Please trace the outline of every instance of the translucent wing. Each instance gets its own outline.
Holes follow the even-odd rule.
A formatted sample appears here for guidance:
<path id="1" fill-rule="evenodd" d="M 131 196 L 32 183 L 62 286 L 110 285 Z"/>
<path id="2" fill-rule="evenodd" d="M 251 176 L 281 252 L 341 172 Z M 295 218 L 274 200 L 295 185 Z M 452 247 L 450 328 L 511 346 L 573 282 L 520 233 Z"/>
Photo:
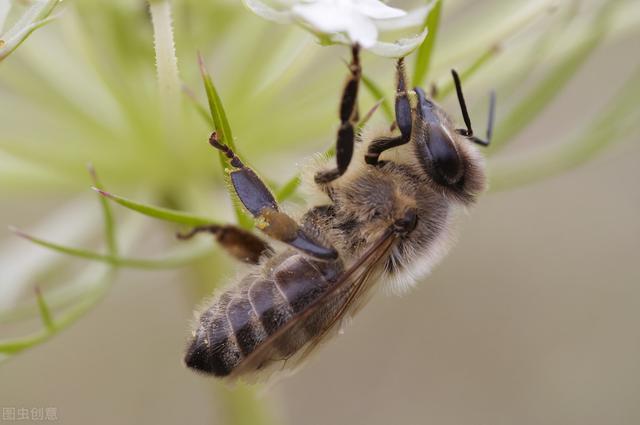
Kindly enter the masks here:
<path id="1" fill-rule="evenodd" d="M 254 351 L 242 360 L 229 377 L 233 380 L 241 376 L 245 378 L 271 372 L 276 368 L 293 367 L 303 360 L 338 327 L 342 319 L 355 312 L 365 304 L 367 294 L 380 273 L 382 261 L 395 241 L 396 233 L 390 227 L 351 265 L 344 271 L 337 281 L 323 294 L 306 308 L 295 315 L 285 324 L 261 343 Z M 294 353 L 285 356 L 281 353 Z"/>

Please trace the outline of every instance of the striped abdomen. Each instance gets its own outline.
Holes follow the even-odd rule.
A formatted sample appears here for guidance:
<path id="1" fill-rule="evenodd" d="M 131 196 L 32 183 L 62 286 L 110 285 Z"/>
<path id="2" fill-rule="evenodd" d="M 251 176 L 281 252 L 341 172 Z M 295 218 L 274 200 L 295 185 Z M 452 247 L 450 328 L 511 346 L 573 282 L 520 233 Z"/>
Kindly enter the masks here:
<path id="1" fill-rule="evenodd" d="M 239 284 L 223 293 L 210 308 L 203 312 L 193 340 L 186 354 L 185 361 L 188 367 L 219 376 L 227 376 L 248 356 L 280 328 L 309 305 L 328 289 L 336 280 L 341 270 L 341 263 L 316 261 L 293 251 L 289 251 L 274 258 L 263 265 L 262 274 L 252 274 L 244 278 Z M 268 342 L 276 345 L 270 349 L 276 354 L 268 362 L 286 359 L 294 354 L 322 329 L 322 317 L 315 317 L 307 321 L 304 326 L 295 328 L 276 341 Z M 257 369 L 268 365 L 267 363 L 255 365 Z"/>

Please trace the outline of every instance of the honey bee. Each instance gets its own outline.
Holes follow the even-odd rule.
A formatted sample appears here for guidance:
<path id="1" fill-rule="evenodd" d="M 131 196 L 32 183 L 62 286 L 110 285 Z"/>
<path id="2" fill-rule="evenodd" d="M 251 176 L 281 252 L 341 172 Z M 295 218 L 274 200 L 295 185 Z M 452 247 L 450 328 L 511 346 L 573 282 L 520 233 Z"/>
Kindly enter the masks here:
<path id="1" fill-rule="evenodd" d="M 265 372 L 298 364 L 364 305 L 377 281 L 384 280 L 404 289 L 428 273 L 447 251 L 456 212 L 472 204 L 486 186 L 484 163 L 476 145 L 487 145 L 491 137 L 495 96 L 491 96 L 486 140 L 474 136 L 458 76 L 452 71 L 466 129 L 457 129 L 446 113 L 418 87 L 408 91 L 403 59 L 398 59 L 396 76 L 395 121 L 390 130 L 374 135 L 365 130 L 357 134 L 357 100 L 361 69 L 358 45 L 351 47 L 350 71 L 340 102 L 336 149 L 337 167 L 327 169 L 327 159 L 313 167 L 307 181 L 319 200 L 297 221 L 283 212 L 268 188 L 251 168 L 247 167 L 233 151 L 212 134 L 210 144 L 225 154 L 231 166 L 230 181 L 242 204 L 254 216 L 258 228 L 272 239 L 286 244 L 280 249 L 275 249 L 256 235 L 231 225 L 197 227 L 182 238 L 188 238 L 200 232 L 212 232 L 221 245 L 237 258 L 253 265 L 248 274 L 233 286 L 221 292 L 200 316 L 185 356 L 185 365 L 197 371 L 232 380 L 239 378 L 251 380 Z"/>

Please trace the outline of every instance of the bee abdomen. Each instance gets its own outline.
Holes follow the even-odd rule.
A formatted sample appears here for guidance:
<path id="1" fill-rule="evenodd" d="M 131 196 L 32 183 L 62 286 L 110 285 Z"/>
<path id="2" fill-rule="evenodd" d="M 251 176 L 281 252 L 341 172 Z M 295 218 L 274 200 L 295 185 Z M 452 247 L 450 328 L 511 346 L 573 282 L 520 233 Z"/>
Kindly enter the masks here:
<path id="1" fill-rule="evenodd" d="M 255 312 L 266 335 L 271 335 L 274 333 L 290 319 L 293 313 L 289 304 L 273 280 L 261 279 L 253 283 L 250 287 L 248 292 L 249 300 Z"/>
<path id="2" fill-rule="evenodd" d="M 318 298 L 328 288 L 340 271 L 339 263 L 317 263 L 297 254 L 282 257 L 267 276 L 247 276 L 238 286 L 236 290 L 223 293 L 217 302 L 200 317 L 200 325 L 185 359 L 187 366 L 219 376 L 227 376 L 248 356 L 258 348 L 270 336 L 280 329 L 298 313 L 302 311 Z M 272 360 L 287 359 L 315 335 L 317 326 L 308 326 L 289 331 L 275 342 L 274 351 L 280 355 Z"/>
<path id="3" fill-rule="evenodd" d="M 243 297 L 235 298 L 228 306 L 226 312 L 227 319 L 234 335 L 236 343 L 243 356 L 249 355 L 266 336 L 250 301 L 245 293 Z"/>
<path id="4" fill-rule="evenodd" d="M 286 300 L 293 312 L 297 313 L 303 310 L 328 288 L 329 282 L 325 276 L 308 260 L 304 256 L 296 255 L 288 258 L 274 270 L 273 276 L 274 281 Z"/>
<path id="5" fill-rule="evenodd" d="M 200 324 L 194 333 L 194 338 L 187 351 L 185 358 L 185 362 L 188 367 L 207 373 L 222 377 L 230 374 L 240 361 L 243 358 L 226 315 L 226 310 L 232 299 L 231 292 L 225 292 L 215 304 L 204 312 L 200 318 Z"/>

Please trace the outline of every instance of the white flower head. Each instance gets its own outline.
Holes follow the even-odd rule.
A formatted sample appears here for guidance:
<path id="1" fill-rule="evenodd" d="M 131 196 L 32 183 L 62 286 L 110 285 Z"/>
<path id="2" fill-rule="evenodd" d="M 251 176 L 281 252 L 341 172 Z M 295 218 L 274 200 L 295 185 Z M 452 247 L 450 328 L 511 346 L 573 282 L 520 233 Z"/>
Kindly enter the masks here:
<path id="1" fill-rule="evenodd" d="M 346 44 L 358 44 L 362 47 L 382 56 L 404 56 L 422 43 L 427 33 L 426 27 L 418 34 L 410 38 L 398 40 L 392 43 L 378 41 L 379 30 L 390 29 L 401 29 L 420 26 L 434 3 L 420 8 L 408 13 L 403 10 L 389 6 L 379 0 L 278 0 L 276 6 L 272 6 L 261 0 L 243 0 L 244 4 L 255 13 L 264 18 L 282 23 L 296 23 L 317 35 L 322 42 Z"/>
<path id="2" fill-rule="evenodd" d="M 325 34 L 340 33 L 346 33 L 351 42 L 360 44 L 364 48 L 370 48 L 375 45 L 378 35 L 378 29 L 373 21 L 383 19 L 396 18 L 406 15 L 405 11 L 387 6 L 378 0 L 320 0 L 318 1 L 307 1 L 296 4 L 291 9 L 294 16 L 315 29 Z"/>

